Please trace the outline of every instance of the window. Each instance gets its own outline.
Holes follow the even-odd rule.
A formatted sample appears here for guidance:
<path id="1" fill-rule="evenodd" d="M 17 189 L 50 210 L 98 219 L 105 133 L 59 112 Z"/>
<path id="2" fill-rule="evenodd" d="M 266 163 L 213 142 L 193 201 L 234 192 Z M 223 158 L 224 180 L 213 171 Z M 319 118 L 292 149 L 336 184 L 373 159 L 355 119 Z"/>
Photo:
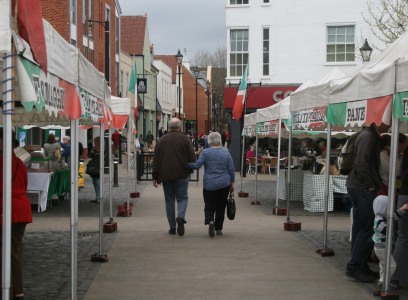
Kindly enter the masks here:
<path id="1" fill-rule="evenodd" d="M 74 0 L 71 0 L 70 3 L 70 10 L 71 20 L 71 24 L 76 25 L 77 21 L 76 23 L 76 14 L 77 10 L 76 7 L 77 3 L 76 2 L 78 1 Z"/>
<path id="2" fill-rule="evenodd" d="M 355 32 L 355 28 L 354 24 L 349 26 L 329 26 L 327 29 L 327 49 L 326 58 L 327 62 L 355 62 L 355 43 L 354 38 Z"/>
<path id="3" fill-rule="evenodd" d="M 263 3 L 269 3 L 269 0 L 263 0 Z"/>
<path id="4" fill-rule="evenodd" d="M 245 29 L 241 30 L 231 30 L 230 33 L 230 76 L 242 76 L 244 70 L 244 66 L 248 63 L 248 54 L 249 56 L 248 47 L 248 30 Z"/>
<path id="5" fill-rule="evenodd" d="M 239 5 L 248 4 L 249 0 L 230 0 L 230 5 Z"/>
<path id="6" fill-rule="evenodd" d="M 129 74 L 130 73 L 126 72 L 126 88 L 127 86 L 126 91 L 126 97 L 128 96 L 129 84 Z M 137 101 L 137 99 L 134 100 Z"/>
<path id="7" fill-rule="evenodd" d="M 263 31 L 263 74 L 264 76 L 268 76 L 269 74 L 269 28 L 264 28 Z"/>

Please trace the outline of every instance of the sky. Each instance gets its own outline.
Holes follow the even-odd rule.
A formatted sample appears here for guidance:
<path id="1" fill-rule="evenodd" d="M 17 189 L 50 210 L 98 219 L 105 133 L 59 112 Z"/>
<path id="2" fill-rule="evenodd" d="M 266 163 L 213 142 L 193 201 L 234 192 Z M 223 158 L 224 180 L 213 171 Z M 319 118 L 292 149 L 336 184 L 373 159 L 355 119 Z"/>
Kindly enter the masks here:
<path id="1" fill-rule="evenodd" d="M 149 34 L 150 42 L 154 44 L 154 53 L 157 55 L 176 55 L 178 48 L 184 56 L 185 54 L 184 49 L 187 49 L 187 58 L 192 59 L 199 50 L 205 50 L 211 52 L 220 47 L 226 47 L 225 0 L 175 0 L 171 1 L 167 0 L 118 0 L 122 11 L 122 15 L 143 15 L 147 12 L 148 20 Z"/>

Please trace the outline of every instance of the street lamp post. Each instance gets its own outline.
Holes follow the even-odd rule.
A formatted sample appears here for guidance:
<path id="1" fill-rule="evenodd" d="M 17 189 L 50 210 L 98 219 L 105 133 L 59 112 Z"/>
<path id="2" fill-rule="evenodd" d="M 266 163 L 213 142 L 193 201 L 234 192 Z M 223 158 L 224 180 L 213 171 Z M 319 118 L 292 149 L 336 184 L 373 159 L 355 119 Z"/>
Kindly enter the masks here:
<path id="1" fill-rule="evenodd" d="M 196 66 L 194 70 L 194 72 L 196 83 L 196 107 L 195 124 L 195 143 L 196 149 L 198 152 L 198 80 L 200 71 L 199 70 L 197 66 Z"/>
<path id="2" fill-rule="evenodd" d="M 208 126 L 207 130 L 207 134 L 209 133 L 211 128 L 210 125 L 211 125 L 210 122 L 211 109 L 210 102 L 210 93 L 211 95 L 210 88 L 210 82 L 208 79 L 206 82 L 206 92 L 208 100 L 208 119 L 207 126 Z"/>
<path id="3" fill-rule="evenodd" d="M 183 56 L 178 48 L 178 51 L 176 55 L 175 56 L 177 61 L 178 67 L 178 116 L 180 119 L 181 121 L 181 89 L 180 84 L 181 86 L 181 68 L 183 57 Z"/>
<path id="4" fill-rule="evenodd" d="M 88 19 L 90 20 L 86 20 L 88 23 L 88 38 L 93 38 L 93 35 L 92 24 L 95 23 L 101 24 L 104 27 L 105 31 L 105 77 L 108 84 L 109 86 L 110 84 L 110 58 L 109 54 L 110 44 L 109 38 L 110 39 L 109 33 L 110 34 L 109 24 L 109 20 L 104 21 L 100 21 L 94 20 Z"/>

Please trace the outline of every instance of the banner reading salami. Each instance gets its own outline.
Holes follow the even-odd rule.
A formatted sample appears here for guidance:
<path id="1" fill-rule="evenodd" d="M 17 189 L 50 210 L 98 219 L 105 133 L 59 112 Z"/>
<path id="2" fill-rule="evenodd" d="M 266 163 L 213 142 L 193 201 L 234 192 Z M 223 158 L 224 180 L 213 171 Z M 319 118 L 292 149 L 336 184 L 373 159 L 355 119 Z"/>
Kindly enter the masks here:
<path id="1" fill-rule="evenodd" d="M 298 111 L 292 112 L 292 123 L 293 129 L 304 129 L 302 130 L 308 129 L 317 128 L 321 127 L 325 125 L 326 113 L 326 107 L 318 107 L 316 108 L 306 109 Z"/>

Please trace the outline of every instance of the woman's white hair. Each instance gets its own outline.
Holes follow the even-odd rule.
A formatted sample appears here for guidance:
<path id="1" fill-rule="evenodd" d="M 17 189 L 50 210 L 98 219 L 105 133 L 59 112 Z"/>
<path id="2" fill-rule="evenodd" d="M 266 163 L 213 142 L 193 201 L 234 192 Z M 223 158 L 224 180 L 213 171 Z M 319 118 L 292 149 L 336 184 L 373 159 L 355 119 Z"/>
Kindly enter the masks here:
<path id="1" fill-rule="evenodd" d="M 221 146 L 222 141 L 221 136 L 218 132 L 211 132 L 208 136 L 208 141 L 209 146 Z"/>

